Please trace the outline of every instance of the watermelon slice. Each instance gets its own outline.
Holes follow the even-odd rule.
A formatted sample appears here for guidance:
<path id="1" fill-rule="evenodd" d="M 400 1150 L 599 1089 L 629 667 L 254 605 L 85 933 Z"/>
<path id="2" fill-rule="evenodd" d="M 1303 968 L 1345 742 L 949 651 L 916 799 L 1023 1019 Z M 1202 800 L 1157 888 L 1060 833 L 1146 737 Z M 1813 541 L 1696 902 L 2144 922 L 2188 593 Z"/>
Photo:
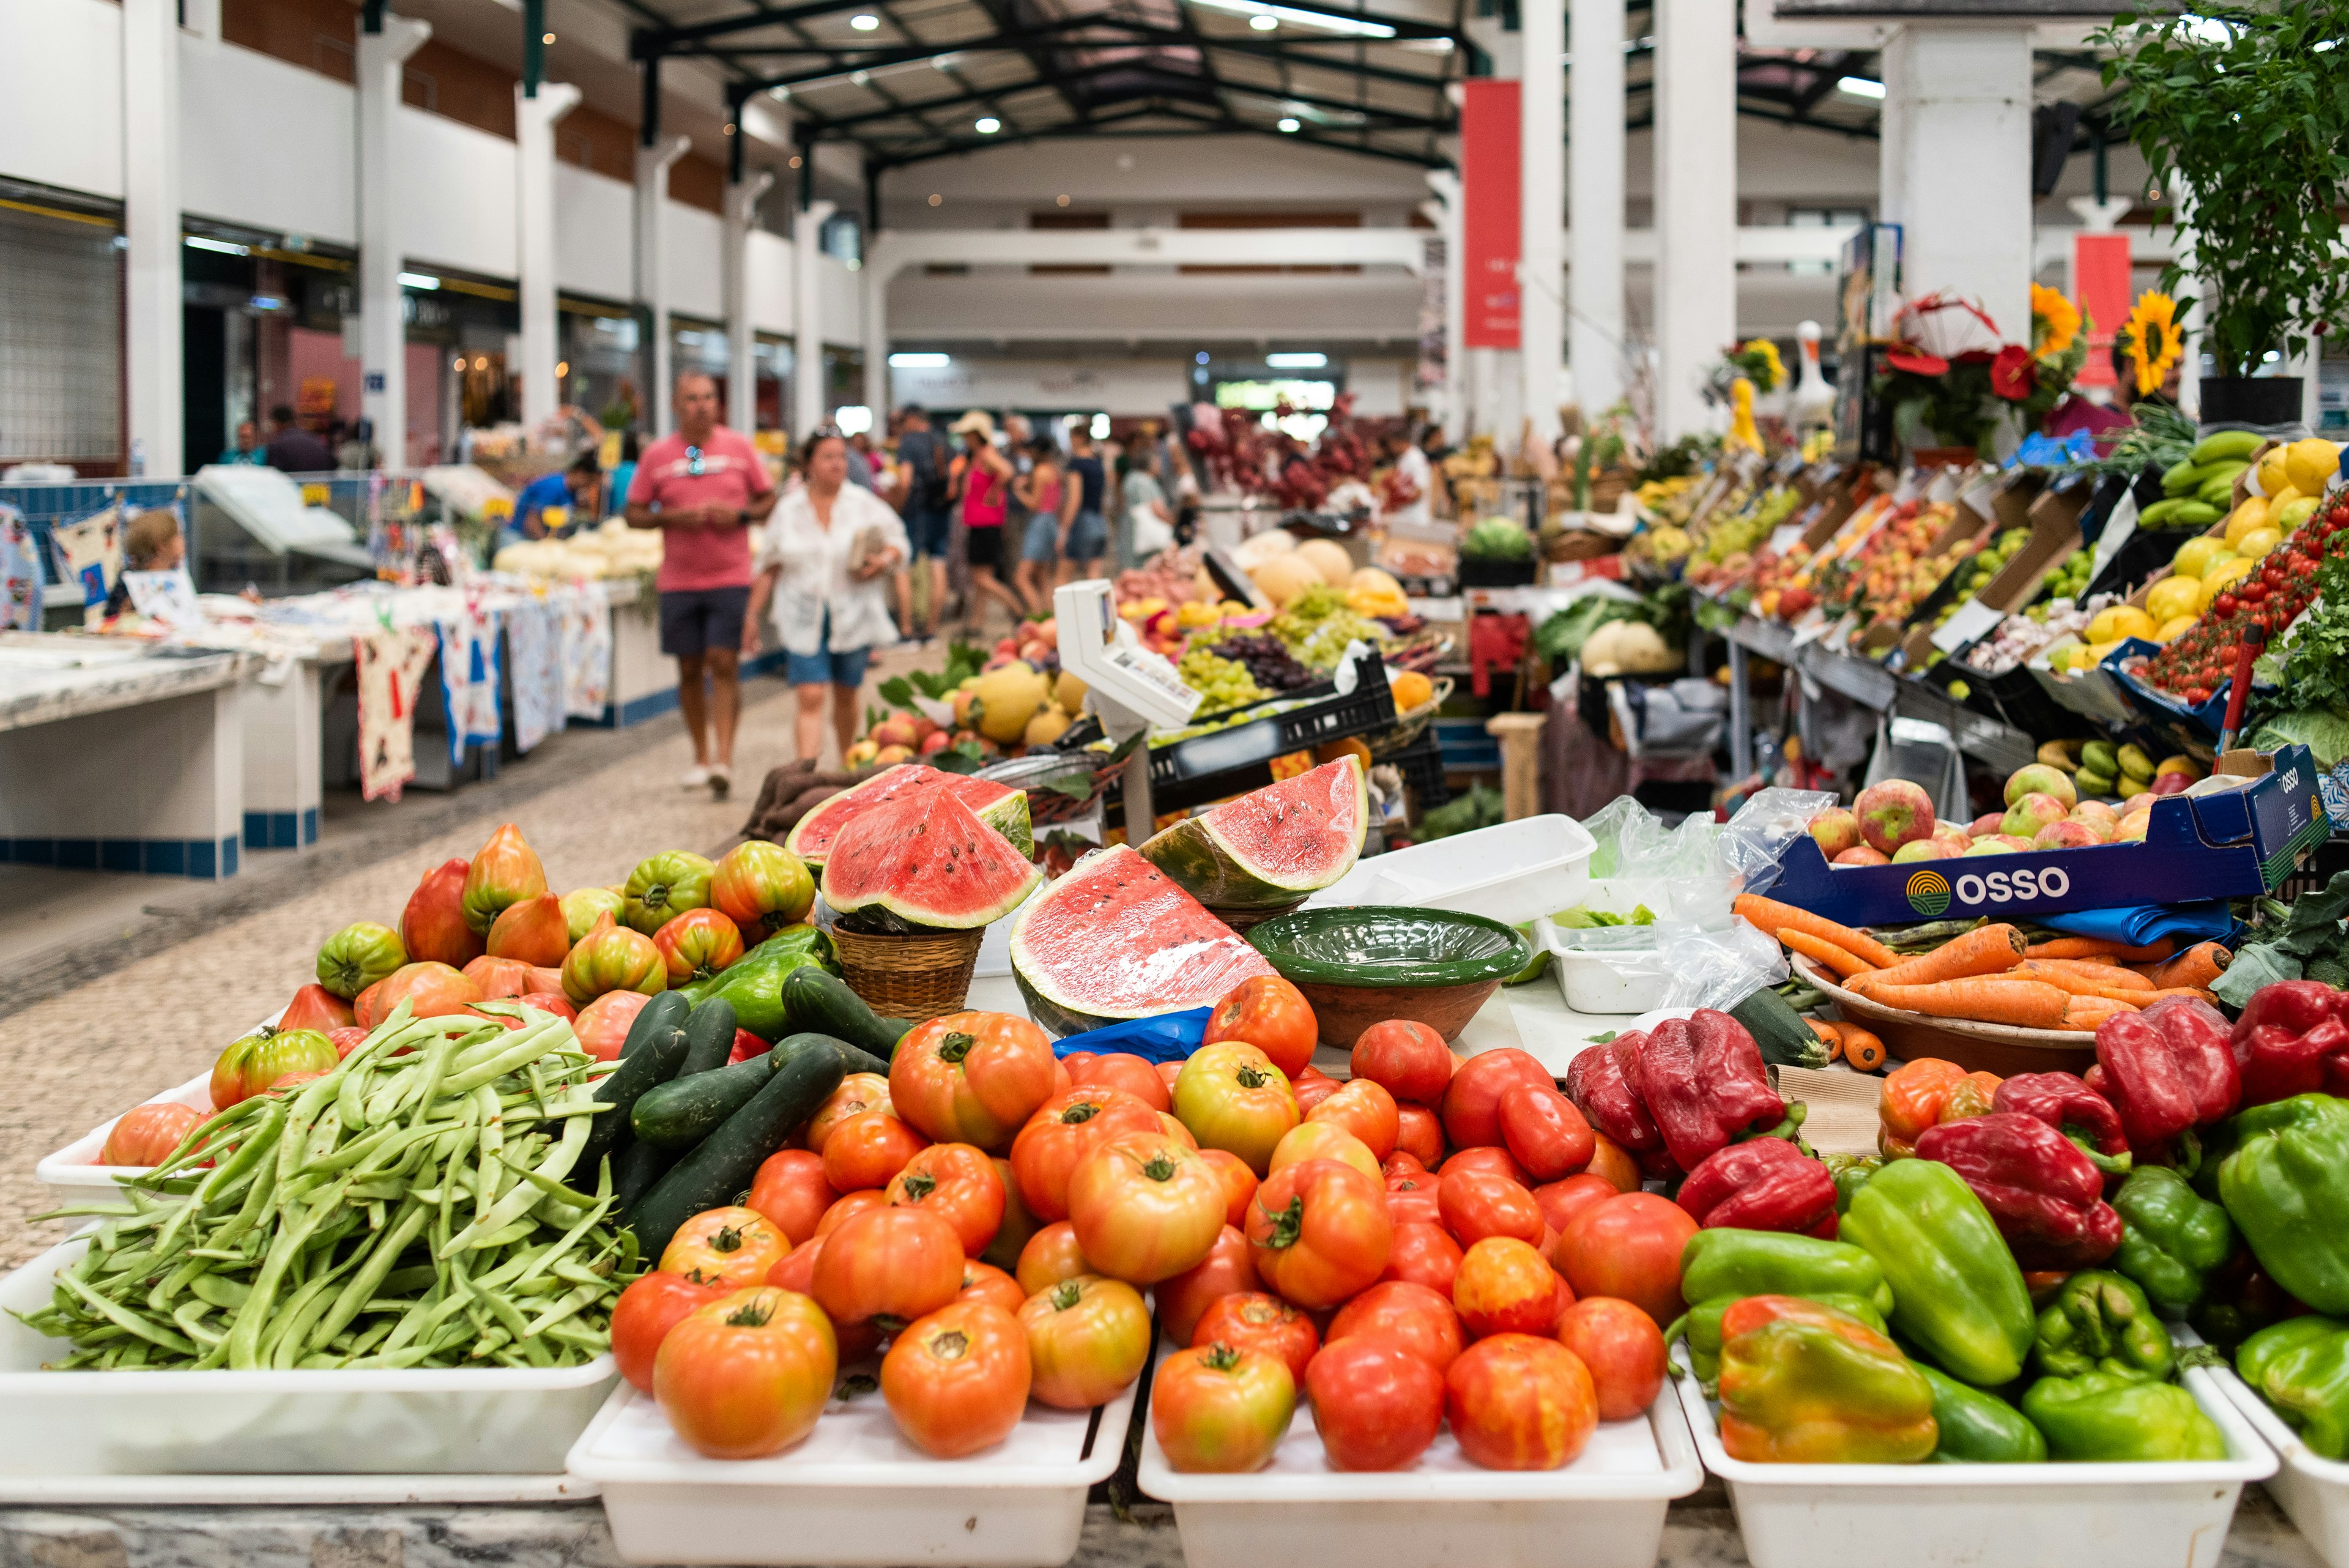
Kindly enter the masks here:
<path id="1" fill-rule="evenodd" d="M 1030 812 L 1025 793 L 993 782 L 909 763 L 888 768 L 848 790 L 822 802 L 806 813 L 787 836 L 784 846 L 812 867 L 822 867 L 845 825 L 880 805 L 914 794 L 944 789 L 957 795 L 984 822 L 1009 841 L 1024 857 L 1033 854 Z"/>
<path id="2" fill-rule="evenodd" d="M 1369 813 L 1364 773 L 1357 758 L 1348 755 L 1293 778 L 1256 790 L 1169 827 L 1146 840 L 1139 852 L 1201 903 L 1221 909 L 1253 910 L 1289 907 L 1341 877 L 1354 866 L 1364 840 Z"/>
<path id="3" fill-rule="evenodd" d="M 1121 1020 L 1144 1017 L 1212 1004 L 1248 978 L 1275 972 L 1260 953 L 1132 847 L 1118 846 L 1091 852 L 1031 902 L 1011 929 L 1010 953 L 1015 976 L 1035 1021 L 1059 1034 L 1080 1033 Z"/>
<path id="4" fill-rule="evenodd" d="M 841 915 L 877 909 L 916 927 L 965 930 L 984 926 L 1015 910 L 1043 876 L 1012 844 L 978 816 L 954 790 L 933 788 L 916 791 L 854 815 L 837 834 L 824 865 L 822 884 L 824 901 Z"/>

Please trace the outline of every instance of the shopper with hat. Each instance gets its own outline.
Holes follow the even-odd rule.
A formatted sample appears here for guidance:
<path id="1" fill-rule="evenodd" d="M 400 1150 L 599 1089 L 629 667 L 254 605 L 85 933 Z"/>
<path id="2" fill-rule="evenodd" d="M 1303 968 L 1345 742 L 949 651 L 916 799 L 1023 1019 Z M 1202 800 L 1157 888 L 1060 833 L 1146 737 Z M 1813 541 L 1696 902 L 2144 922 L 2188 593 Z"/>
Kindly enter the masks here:
<path id="1" fill-rule="evenodd" d="M 968 561 L 973 589 L 968 609 L 971 618 L 968 632 L 975 639 L 983 637 L 984 599 L 991 597 L 1003 605 L 1015 627 L 1024 614 L 1024 606 L 1001 576 L 1009 491 L 1013 466 L 994 445 L 995 421 L 985 410 L 971 410 L 952 424 L 951 432 L 964 441 L 964 451 L 955 462 L 955 496 L 967 531 Z"/>

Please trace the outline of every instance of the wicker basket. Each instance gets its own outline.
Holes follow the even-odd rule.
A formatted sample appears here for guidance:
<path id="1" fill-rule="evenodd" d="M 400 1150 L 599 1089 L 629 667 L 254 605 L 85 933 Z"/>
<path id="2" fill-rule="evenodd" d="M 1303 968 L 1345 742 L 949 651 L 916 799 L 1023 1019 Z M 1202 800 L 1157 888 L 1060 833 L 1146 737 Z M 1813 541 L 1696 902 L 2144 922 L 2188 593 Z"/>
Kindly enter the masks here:
<path id="1" fill-rule="evenodd" d="M 877 1013 L 918 1022 L 963 1011 L 984 933 L 983 929 L 916 934 L 877 934 L 854 931 L 835 926 L 831 934 L 848 986 Z"/>
<path id="2" fill-rule="evenodd" d="M 1452 677 L 1444 676 L 1434 679 L 1433 694 L 1429 700 L 1411 709 L 1399 712 L 1395 724 L 1388 730 L 1365 738 L 1374 761 L 1385 761 L 1411 747 L 1427 730 L 1454 690 L 1455 682 Z"/>

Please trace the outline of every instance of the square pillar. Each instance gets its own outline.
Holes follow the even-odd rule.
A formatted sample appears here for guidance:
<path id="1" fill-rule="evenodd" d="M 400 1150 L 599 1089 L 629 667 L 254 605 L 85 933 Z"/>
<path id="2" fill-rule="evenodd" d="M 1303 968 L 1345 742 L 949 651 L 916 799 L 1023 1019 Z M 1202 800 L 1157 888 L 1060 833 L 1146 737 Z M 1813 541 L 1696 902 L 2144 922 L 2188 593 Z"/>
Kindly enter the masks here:
<path id="1" fill-rule="evenodd" d="M 1588 421 L 1619 400 L 1624 390 L 1626 171 L 1624 8 L 1619 0 L 1569 0 L 1571 65 L 1568 153 L 1571 201 L 1567 333 L 1576 397 Z"/>
<path id="2" fill-rule="evenodd" d="M 1702 390 L 1707 369 L 1737 337 L 1734 237 L 1737 222 L 1736 186 L 1735 0 L 1674 0 L 1657 8 L 1655 166 L 1657 435 L 1664 442 L 1707 427 L 1710 416 Z"/>
<path id="3" fill-rule="evenodd" d="M 1520 7 L 1522 58 L 1520 97 L 1520 395 L 1535 440 L 1547 446 L 1560 434 L 1561 382 L 1565 354 L 1565 0 L 1526 0 Z"/>
<path id="4" fill-rule="evenodd" d="M 636 299 L 649 316 L 651 338 L 647 402 L 643 413 L 647 441 L 667 431 L 670 423 L 671 374 L 667 280 L 665 276 L 665 220 L 669 168 L 690 149 L 690 139 L 680 135 L 657 144 L 639 146 L 636 151 L 634 206 Z"/>
<path id="5" fill-rule="evenodd" d="M 837 207 L 828 200 L 813 200 L 797 214 L 793 228 L 794 263 L 793 272 L 794 394 L 788 432 L 794 445 L 828 419 L 830 411 L 823 360 L 823 339 L 820 286 L 821 229 Z"/>
<path id="6" fill-rule="evenodd" d="M 419 19 L 385 16 L 381 32 L 368 33 L 361 18 L 356 62 L 360 252 L 358 265 L 362 358 L 362 407 L 386 468 L 408 466 L 405 321 L 398 275 L 404 265 L 396 193 L 397 122 L 401 103 L 404 61 L 431 37 L 431 26 Z"/>
<path id="7" fill-rule="evenodd" d="M 186 472 L 183 458 L 182 304 L 180 102 L 180 33 L 177 0 L 123 0 L 121 62 L 124 222 L 126 246 L 125 385 L 131 472 L 168 476 Z"/>
<path id="8" fill-rule="evenodd" d="M 554 125 L 581 102 L 581 89 L 573 84 L 543 84 L 533 97 L 523 81 L 515 84 L 517 280 L 521 324 L 521 374 L 523 426 L 532 430 L 554 416 L 563 399 L 555 368 L 560 361 L 558 291 L 555 263 Z"/>
<path id="9" fill-rule="evenodd" d="M 775 180 L 771 171 L 762 171 L 750 179 L 728 185 L 724 198 L 722 254 L 724 305 L 729 334 L 728 425 L 747 436 L 756 431 L 755 325 L 750 315 L 749 279 L 749 242 L 756 224 L 758 205 Z"/>
<path id="10" fill-rule="evenodd" d="M 1880 153 L 1881 220 L 1903 225 L 1902 271 L 1911 296 L 1946 291 L 1980 303 L 2009 342 L 2028 342 L 2033 228 L 2031 29 L 2027 24 L 1989 27 L 1904 26 L 1890 39 L 1882 55 L 1886 89 Z"/>

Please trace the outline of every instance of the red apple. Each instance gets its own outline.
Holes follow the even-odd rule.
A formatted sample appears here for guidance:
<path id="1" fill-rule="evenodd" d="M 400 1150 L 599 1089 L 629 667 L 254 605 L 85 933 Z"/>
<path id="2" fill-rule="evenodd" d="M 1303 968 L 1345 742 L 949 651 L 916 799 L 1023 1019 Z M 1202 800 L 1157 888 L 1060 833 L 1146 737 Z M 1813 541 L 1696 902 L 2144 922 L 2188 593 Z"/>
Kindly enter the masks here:
<path id="1" fill-rule="evenodd" d="M 1859 825 L 1852 811 L 1839 806 L 1827 809 L 1812 819 L 1807 829 L 1818 845 L 1823 855 L 1831 860 L 1840 853 L 1862 842 Z"/>
<path id="2" fill-rule="evenodd" d="M 1930 837 L 1937 822 L 1932 801 L 1921 787 L 1908 780 L 1889 779 L 1861 791 L 1855 808 L 1866 843 L 1888 857 L 1907 843 Z"/>

